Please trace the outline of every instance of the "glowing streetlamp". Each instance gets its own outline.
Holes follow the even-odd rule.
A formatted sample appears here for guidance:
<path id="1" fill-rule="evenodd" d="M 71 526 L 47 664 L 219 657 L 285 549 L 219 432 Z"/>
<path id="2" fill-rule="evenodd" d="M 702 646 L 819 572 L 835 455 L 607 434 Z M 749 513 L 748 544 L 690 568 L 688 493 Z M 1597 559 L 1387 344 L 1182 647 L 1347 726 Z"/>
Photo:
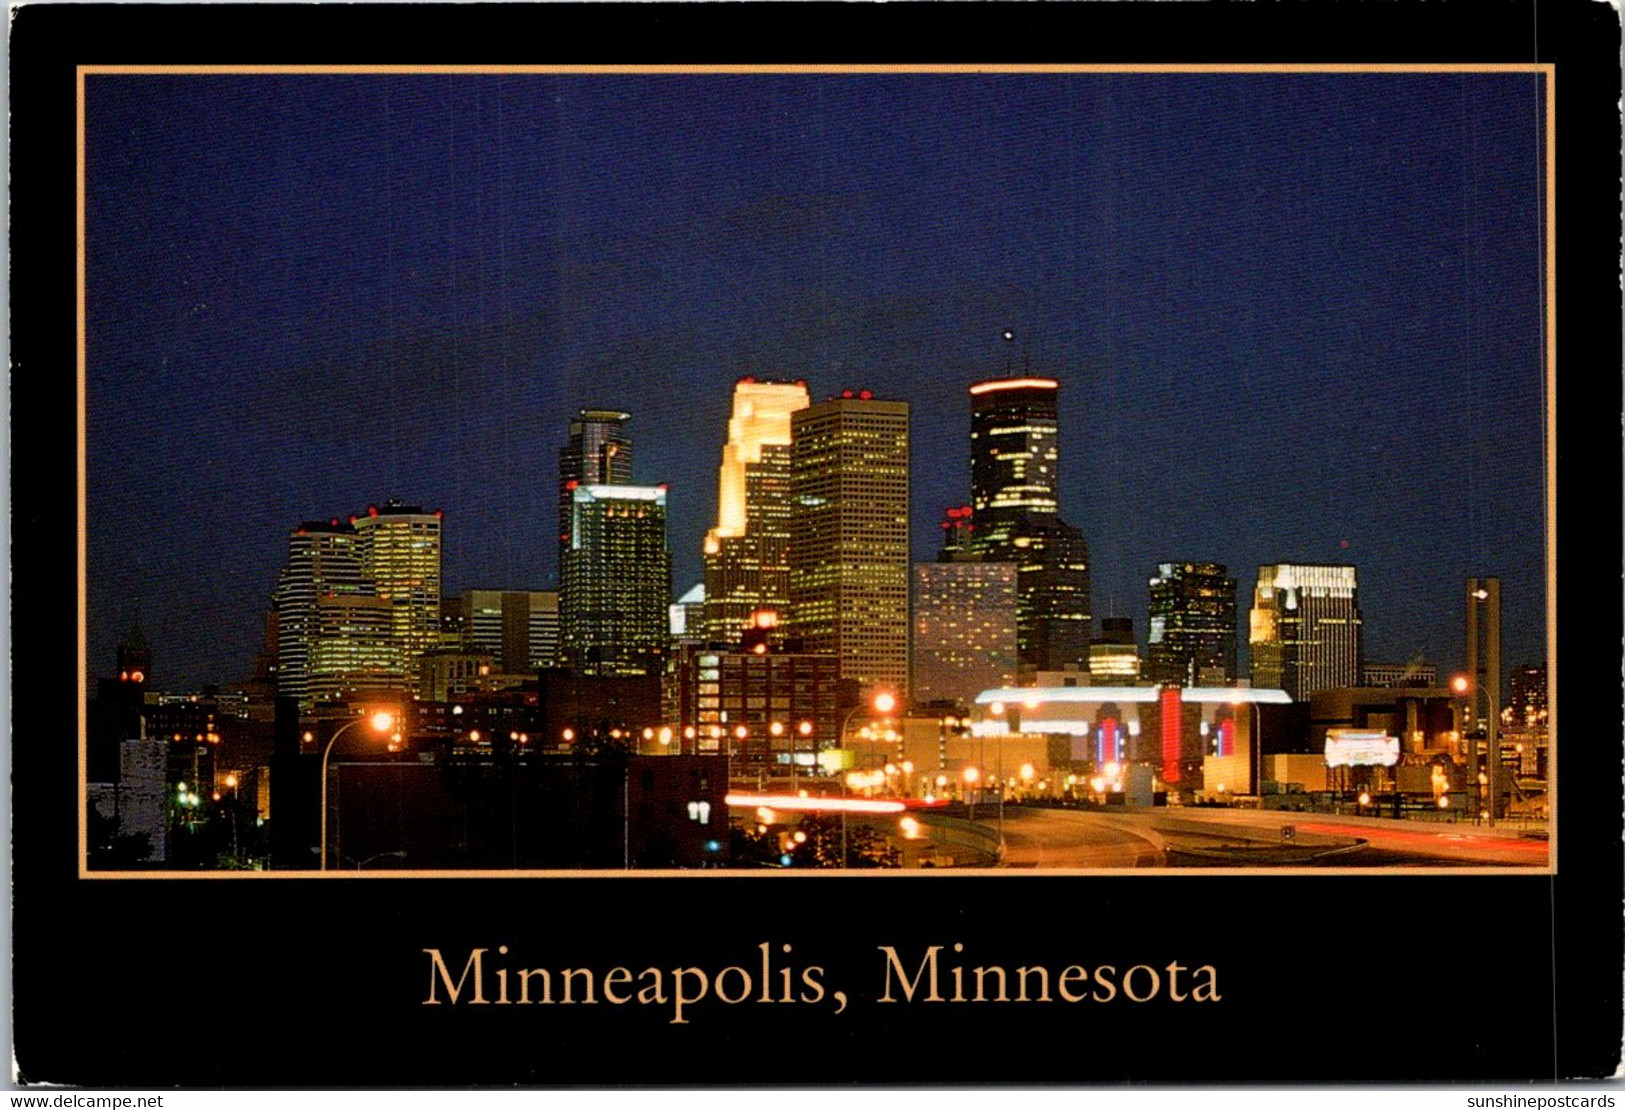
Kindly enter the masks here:
<path id="1" fill-rule="evenodd" d="M 1497 780 L 1499 772 L 1499 739 L 1497 726 L 1500 718 L 1493 681 L 1486 681 L 1475 685 L 1485 696 L 1489 712 L 1484 720 L 1486 751 L 1486 774 L 1478 772 L 1478 741 L 1463 730 L 1463 742 L 1466 748 L 1469 774 L 1475 774 L 1480 786 L 1479 817 L 1494 826 L 1498 789 Z M 1451 689 L 1471 705 L 1474 699 L 1473 688 L 1475 684 L 1465 675 L 1458 675 L 1451 681 Z M 1483 803 L 1484 787 L 1488 787 L 1490 798 L 1487 808 Z M 1480 599 L 1488 595 L 1482 589 L 1471 596 Z"/>
<path id="2" fill-rule="evenodd" d="M 338 739 L 356 725 L 366 723 L 376 732 L 382 735 L 391 734 L 395 724 L 395 715 L 387 710 L 378 710 L 369 717 L 358 718 L 340 727 L 329 740 L 324 749 L 321 766 L 320 817 L 320 870 L 327 871 L 328 779 L 329 756 Z"/>
<path id="3" fill-rule="evenodd" d="M 838 742 L 842 748 L 846 748 L 847 729 L 853 716 L 859 712 L 867 709 L 884 717 L 894 711 L 899 704 L 895 695 L 889 691 L 882 690 L 875 693 L 867 705 L 861 703 L 849 709 L 842 719 L 837 735 Z M 873 735 L 876 730 L 868 729 L 868 734 Z M 810 726 L 810 722 L 803 723 Z"/>

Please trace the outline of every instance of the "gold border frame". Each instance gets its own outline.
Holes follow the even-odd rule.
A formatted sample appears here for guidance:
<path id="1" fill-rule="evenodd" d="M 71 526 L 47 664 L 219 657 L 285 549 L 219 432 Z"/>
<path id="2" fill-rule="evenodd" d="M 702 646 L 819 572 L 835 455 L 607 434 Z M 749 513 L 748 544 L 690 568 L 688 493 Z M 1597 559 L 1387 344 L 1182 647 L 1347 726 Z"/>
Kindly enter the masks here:
<path id="1" fill-rule="evenodd" d="M 77 621 L 78 875 L 79 879 L 300 879 L 364 879 L 683 878 L 784 879 L 787 873 L 743 870 L 384 870 L 354 873 L 334 871 L 93 871 L 88 868 L 88 660 L 86 406 L 87 334 L 86 242 L 86 77 L 94 75 L 321 75 L 325 76 L 536 75 L 657 75 L 1028 74 L 1449 74 L 1531 74 L 1543 79 L 1545 164 L 1536 181 L 1544 183 L 1544 254 L 1541 340 L 1545 373 L 1543 404 L 1546 615 L 1549 732 L 1547 865 L 1543 868 L 1494 865 L 1447 867 L 1317 869 L 1301 868 L 1008 869 L 1002 868 L 953 868 L 946 876 L 1007 877 L 1240 875 L 1345 877 L 1382 876 L 1550 876 L 1556 874 L 1558 688 L 1556 588 L 1556 121 L 1556 67 L 1554 63 L 1132 64 L 998 64 L 490 65 L 79 65 L 76 72 L 77 450 Z M 797 872 L 794 878 L 943 878 L 942 872 L 834 869 Z"/>

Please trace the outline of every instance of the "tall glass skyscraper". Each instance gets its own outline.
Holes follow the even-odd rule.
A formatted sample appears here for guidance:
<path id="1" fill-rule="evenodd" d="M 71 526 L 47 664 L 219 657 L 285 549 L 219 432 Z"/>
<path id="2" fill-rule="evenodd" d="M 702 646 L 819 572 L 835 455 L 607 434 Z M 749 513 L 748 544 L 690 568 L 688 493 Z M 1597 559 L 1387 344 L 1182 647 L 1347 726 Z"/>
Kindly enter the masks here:
<path id="1" fill-rule="evenodd" d="M 837 654 L 842 678 L 856 680 L 863 691 L 882 688 L 901 694 L 907 686 L 909 659 L 909 407 L 905 402 L 885 401 L 847 391 L 841 396 L 797 411 L 792 415 L 791 628 L 808 652 Z"/>
<path id="2" fill-rule="evenodd" d="M 658 673 L 669 650 L 668 611 L 671 565 L 667 544 L 666 487 L 632 486 L 633 445 L 625 429 L 629 413 L 607 409 L 583 409 L 569 422 L 567 443 L 560 449 L 559 496 L 559 653 L 563 662 L 585 674 L 604 675 Z"/>
<path id="3" fill-rule="evenodd" d="M 1250 618 L 1251 677 L 1253 687 L 1282 689 L 1296 701 L 1307 701 L 1316 691 L 1359 685 L 1363 652 L 1361 615 L 1358 607 L 1356 569 L 1349 565 L 1282 564 L 1260 567 Z"/>
<path id="4" fill-rule="evenodd" d="M 1188 686 L 1228 686 L 1236 679 L 1237 614 L 1236 609 L 1236 582 L 1221 563 L 1163 563 L 1149 583 L 1148 678 L 1154 682 Z"/>
<path id="5" fill-rule="evenodd" d="M 1069 664 L 1088 665 L 1091 638 L 1090 555 L 1083 534 L 1059 515 L 1058 381 L 1047 378 L 1026 377 L 988 380 L 971 386 L 971 463 L 973 526 L 972 548 L 984 561 L 1013 563 L 1017 566 L 1018 636 L 1021 661 L 1040 670 L 1061 669 Z"/>
<path id="6" fill-rule="evenodd" d="M 720 471 L 717 524 L 706 536 L 704 550 L 705 592 L 705 636 L 712 641 L 736 642 L 758 612 L 771 611 L 787 622 L 789 603 L 789 548 L 792 507 L 791 484 L 791 415 L 810 404 L 805 383 L 760 382 L 748 376 L 737 382 Z"/>
<path id="7" fill-rule="evenodd" d="M 573 490 L 581 484 L 626 485 L 632 482 L 632 443 L 624 427 L 631 415 L 617 410 L 601 409 L 583 409 L 569 422 L 567 443 L 560 448 L 558 509 L 560 568 L 562 574 L 564 552 L 570 547 L 573 515 Z"/>
<path id="8" fill-rule="evenodd" d="M 1001 528 L 1033 515 L 1059 515 L 1058 382 L 1052 379 L 1028 377 L 985 381 L 971 386 L 971 473 L 973 506 L 978 534 L 989 543 L 1001 536 Z"/>
<path id="9" fill-rule="evenodd" d="M 570 547 L 564 553 L 561 576 L 560 607 L 561 650 L 570 666 L 588 675 L 658 674 L 669 651 L 668 605 L 670 598 L 671 559 L 667 545 L 666 487 L 577 484 L 571 491 Z"/>
<path id="10" fill-rule="evenodd" d="M 405 657 L 393 624 L 395 608 L 363 571 L 358 532 L 351 523 L 336 520 L 304 522 L 289 535 L 289 557 L 281 572 L 272 600 L 276 619 L 277 693 L 298 699 L 301 710 L 309 710 L 318 702 L 336 699 L 363 689 L 402 689 L 405 685 Z"/>
<path id="11" fill-rule="evenodd" d="M 438 646 L 441 620 L 442 514 L 392 500 L 381 506 L 370 506 L 365 514 L 352 517 L 361 572 L 373 585 L 378 595 L 389 600 L 391 637 L 398 643 L 409 680 L 422 654 Z"/>

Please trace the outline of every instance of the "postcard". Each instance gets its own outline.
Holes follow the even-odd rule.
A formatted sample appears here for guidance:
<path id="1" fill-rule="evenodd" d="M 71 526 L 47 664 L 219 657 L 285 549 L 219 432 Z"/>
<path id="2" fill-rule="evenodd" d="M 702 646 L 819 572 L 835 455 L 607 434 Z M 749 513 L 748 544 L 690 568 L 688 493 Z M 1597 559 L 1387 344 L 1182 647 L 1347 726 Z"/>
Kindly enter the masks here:
<path id="1" fill-rule="evenodd" d="M 1618 380 L 1584 370 L 1617 344 L 1617 68 L 1590 44 L 1617 24 L 1580 5 L 1517 7 L 1484 24 L 1417 5 L 1331 15 L 1338 35 L 1308 38 L 1302 13 L 1192 9 L 1152 36 L 1147 10 L 552 5 L 534 8 L 111 9 L 83 36 L 49 7 L 20 10 L 16 139 L 14 774 L 20 1080 L 207 1085 L 1070 1083 L 1584 1078 L 1612 1074 L 1619 1057 L 1618 643 L 1614 621 L 1613 520 Z M 713 36 L 795 24 L 807 37 L 735 58 Z M 63 1027 L 47 1000 L 66 990 L 114 1002 Z"/>

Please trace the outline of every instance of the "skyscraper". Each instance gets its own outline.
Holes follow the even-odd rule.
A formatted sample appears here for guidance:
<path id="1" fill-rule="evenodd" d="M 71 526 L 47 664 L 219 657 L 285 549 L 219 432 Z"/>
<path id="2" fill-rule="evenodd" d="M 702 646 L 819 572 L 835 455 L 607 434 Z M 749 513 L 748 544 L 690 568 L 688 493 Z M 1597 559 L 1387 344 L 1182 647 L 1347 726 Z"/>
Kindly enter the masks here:
<path id="1" fill-rule="evenodd" d="M 978 536 L 984 543 L 1005 537 L 1004 528 L 1031 515 L 1059 516 L 1058 382 L 1052 379 L 1027 377 L 984 381 L 971 386 L 971 474 L 973 507 Z"/>
<path id="2" fill-rule="evenodd" d="M 1358 685 L 1361 677 L 1362 647 L 1362 620 L 1357 602 L 1356 568 L 1346 565 L 1280 564 L 1260 567 L 1250 618 L 1251 677 L 1253 687 L 1282 689 L 1296 701 L 1307 701 L 1315 691 Z"/>
<path id="3" fill-rule="evenodd" d="M 1510 694 L 1504 716 L 1508 717 L 1510 730 L 1537 729 L 1544 730 L 1548 721 L 1547 673 L 1546 664 L 1524 664 L 1514 668 L 1510 675 Z"/>
<path id="4" fill-rule="evenodd" d="M 458 646 L 467 650 L 489 653 L 504 674 L 519 674 L 554 665 L 558 650 L 559 628 L 559 594 L 555 591 L 528 591 L 473 589 L 458 598 L 447 599 L 446 606 L 460 631 Z"/>
<path id="5" fill-rule="evenodd" d="M 560 612 L 561 648 L 567 662 L 585 675 L 658 674 L 669 649 L 670 554 L 667 548 L 666 488 L 623 485 L 575 484 L 571 490 L 570 546 L 564 553 L 561 571 Z"/>
<path id="6" fill-rule="evenodd" d="M 306 689 L 310 703 L 337 701 L 369 691 L 397 691 L 406 687 L 411 669 L 404 660 L 396 619 L 399 609 L 391 599 L 373 594 L 339 594 L 318 597 L 309 641 Z"/>
<path id="7" fill-rule="evenodd" d="M 361 689 L 398 689 L 405 686 L 405 663 L 400 640 L 394 635 L 394 604 L 379 595 L 372 580 L 363 574 L 359 538 L 354 525 L 337 520 L 304 522 L 289 535 L 289 554 L 273 596 L 277 634 L 277 694 L 297 698 L 301 709 Z"/>
<path id="8" fill-rule="evenodd" d="M 1169 683 L 1185 686 L 1227 686 L 1235 682 L 1237 633 L 1236 582 L 1221 563 L 1163 563 L 1149 583 L 1148 678 L 1157 683 Z"/>
<path id="9" fill-rule="evenodd" d="M 442 543 L 442 514 L 390 499 L 383 507 L 369 506 L 366 513 L 352 518 L 361 573 L 371 582 L 378 596 L 389 600 L 391 637 L 396 641 L 409 679 L 421 654 L 438 646 L 440 629 Z"/>
<path id="10" fill-rule="evenodd" d="M 856 680 L 863 691 L 881 687 L 901 693 L 908 681 L 909 507 L 909 409 L 906 403 L 873 399 L 867 392 L 844 394 L 792 414 L 791 625 L 807 651 L 838 654 L 842 679 Z"/>
<path id="11" fill-rule="evenodd" d="M 705 635 L 712 641 L 736 642 L 758 611 L 773 611 L 786 617 L 789 604 L 789 551 L 791 506 L 791 416 L 810 404 L 805 383 L 759 382 L 748 376 L 735 385 L 732 411 L 720 469 L 717 525 L 707 533 L 704 549 L 705 589 Z"/>
<path id="12" fill-rule="evenodd" d="M 625 430 L 625 424 L 630 418 L 629 413 L 605 409 L 583 409 L 569 422 L 567 443 L 560 450 L 558 507 L 560 567 L 561 577 L 565 551 L 570 547 L 573 510 L 572 491 L 580 484 L 627 485 L 632 481 L 632 443 Z"/>
<path id="13" fill-rule="evenodd" d="M 1025 377 L 988 380 L 971 386 L 971 463 L 973 526 L 972 548 L 986 561 L 1016 563 L 1018 570 L 1018 636 L 1021 661 L 1040 670 L 1058 670 L 1069 664 L 1086 664 L 1089 656 L 1091 599 L 1088 546 L 1081 532 L 1059 516 L 1058 381 L 1046 378 Z"/>
<path id="14" fill-rule="evenodd" d="M 1100 628 L 1090 647 L 1090 674 L 1092 684 L 1106 686 L 1139 684 L 1142 672 L 1142 664 L 1133 630 L 1132 618 L 1110 616 L 1099 619 Z"/>
<path id="15" fill-rule="evenodd" d="M 1012 564 L 963 561 L 915 563 L 911 687 L 912 696 L 921 703 L 946 699 L 969 707 L 982 690 L 1013 685 L 1018 671 L 1016 567 Z"/>

